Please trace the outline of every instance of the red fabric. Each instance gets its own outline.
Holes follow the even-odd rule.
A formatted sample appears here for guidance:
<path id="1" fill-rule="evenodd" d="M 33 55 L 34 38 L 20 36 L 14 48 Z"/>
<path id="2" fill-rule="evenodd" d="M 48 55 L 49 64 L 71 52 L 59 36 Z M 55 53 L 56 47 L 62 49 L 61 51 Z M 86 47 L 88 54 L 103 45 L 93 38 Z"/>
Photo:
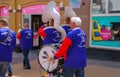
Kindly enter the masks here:
<path id="1" fill-rule="evenodd" d="M 65 61 L 66 59 L 66 54 L 68 49 L 72 43 L 72 42 L 69 38 L 65 38 L 65 39 L 62 44 L 60 48 L 55 55 L 56 58 L 59 58 L 63 56 Z"/>
<path id="2" fill-rule="evenodd" d="M 21 34 L 19 32 L 16 37 L 19 39 L 21 38 Z"/>
<path id="3" fill-rule="evenodd" d="M 42 25 L 38 31 L 38 35 L 41 36 L 43 36 L 45 39 L 46 35 L 46 32 L 43 30 L 44 28 Z"/>
<path id="4" fill-rule="evenodd" d="M 36 39 L 37 39 L 37 35 L 34 35 L 33 38 Z"/>

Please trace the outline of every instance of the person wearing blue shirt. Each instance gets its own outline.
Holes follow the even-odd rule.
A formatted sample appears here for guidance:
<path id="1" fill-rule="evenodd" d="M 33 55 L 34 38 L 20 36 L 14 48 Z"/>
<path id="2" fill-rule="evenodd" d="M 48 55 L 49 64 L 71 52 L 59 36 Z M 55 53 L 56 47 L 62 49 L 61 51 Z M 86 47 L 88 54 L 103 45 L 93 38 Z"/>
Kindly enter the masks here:
<path id="1" fill-rule="evenodd" d="M 86 36 L 85 32 L 81 29 L 80 30 L 81 23 L 81 19 L 78 17 L 72 17 L 71 20 L 70 26 L 72 30 L 68 33 L 61 46 L 56 53 L 54 57 L 54 58 L 49 57 L 51 58 L 50 61 L 51 59 L 54 63 L 54 60 L 59 58 L 63 56 L 64 58 L 63 74 L 63 77 L 73 77 L 74 73 L 76 77 L 84 77 L 84 69 L 86 66 Z"/>
<path id="2" fill-rule="evenodd" d="M 43 45 L 58 44 L 60 43 L 60 41 L 61 36 L 60 32 L 57 31 L 54 26 L 54 21 L 55 20 L 51 19 L 50 24 L 48 27 L 43 27 L 42 25 L 38 31 L 38 35 L 43 37 L 44 38 L 43 43 Z M 55 76 L 56 75 L 57 71 L 55 70 L 51 73 Z"/>
<path id="3" fill-rule="evenodd" d="M 70 27 L 70 17 L 67 17 L 66 19 L 66 23 L 62 25 L 62 27 L 65 31 L 67 35 L 69 31 L 70 33 L 71 28 Z"/>
<path id="4" fill-rule="evenodd" d="M 45 27 L 45 29 L 42 25 L 38 31 L 38 35 L 44 37 L 43 44 L 43 45 L 50 44 L 58 44 L 60 40 L 61 36 L 60 32 L 57 31 L 54 27 L 54 21 L 55 20 L 51 19 L 50 26 L 49 27 Z"/>
<path id="5" fill-rule="evenodd" d="M 9 29 L 8 26 L 8 20 L 4 18 L 0 18 L 0 77 L 6 77 L 6 73 L 10 64 L 12 61 L 12 53 L 15 48 L 16 42 L 16 36 L 15 32 Z"/>
<path id="6" fill-rule="evenodd" d="M 24 28 L 17 34 L 17 38 L 20 39 L 20 47 L 23 53 L 24 58 L 23 63 L 24 70 L 25 69 L 31 69 L 29 60 L 28 56 L 29 54 L 29 50 L 32 49 L 33 43 L 33 32 L 30 28 L 29 30 L 29 26 L 26 22 L 26 24 L 24 24 Z"/>

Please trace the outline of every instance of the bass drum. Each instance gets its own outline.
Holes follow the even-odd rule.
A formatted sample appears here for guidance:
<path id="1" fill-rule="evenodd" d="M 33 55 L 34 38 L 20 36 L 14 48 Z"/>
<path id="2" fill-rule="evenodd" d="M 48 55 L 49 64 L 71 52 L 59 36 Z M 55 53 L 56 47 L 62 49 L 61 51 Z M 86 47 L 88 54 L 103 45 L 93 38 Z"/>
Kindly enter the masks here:
<path id="1" fill-rule="evenodd" d="M 55 52 L 58 50 L 59 46 L 60 45 L 47 45 L 43 46 L 39 52 L 38 56 L 38 60 L 40 65 L 45 71 L 50 72 L 51 72 L 57 69 L 58 65 L 58 59 L 55 60 L 55 62 L 50 61 L 49 58 L 50 57 L 54 57 Z"/>

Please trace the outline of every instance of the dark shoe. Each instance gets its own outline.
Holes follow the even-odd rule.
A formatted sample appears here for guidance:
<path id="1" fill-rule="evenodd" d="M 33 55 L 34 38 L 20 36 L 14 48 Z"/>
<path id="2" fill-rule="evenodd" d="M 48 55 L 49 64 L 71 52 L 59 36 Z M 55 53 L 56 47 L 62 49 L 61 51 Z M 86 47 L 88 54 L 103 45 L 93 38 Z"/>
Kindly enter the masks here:
<path id="1" fill-rule="evenodd" d="M 31 69 L 31 67 L 24 67 L 24 69 Z"/>
<path id="2" fill-rule="evenodd" d="M 26 65 L 24 60 L 23 63 L 23 67 L 27 66 Z"/>
<path id="3" fill-rule="evenodd" d="M 8 77 L 12 77 L 12 73 L 8 73 Z"/>

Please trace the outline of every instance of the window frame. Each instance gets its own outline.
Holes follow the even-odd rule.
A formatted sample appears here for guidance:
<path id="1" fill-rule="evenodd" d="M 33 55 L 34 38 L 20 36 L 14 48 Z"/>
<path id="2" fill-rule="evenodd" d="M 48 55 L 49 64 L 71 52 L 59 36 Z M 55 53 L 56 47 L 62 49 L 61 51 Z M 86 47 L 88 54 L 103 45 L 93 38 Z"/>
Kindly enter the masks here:
<path id="1" fill-rule="evenodd" d="M 105 13 L 97 14 L 93 14 L 92 11 L 93 13 L 92 6 L 93 8 L 92 4 L 93 6 L 93 0 L 91 0 L 91 12 L 92 16 L 107 16 L 105 15 L 110 16 L 120 15 L 120 10 L 119 12 L 115 11 L 114 11 L 110 13 L 108 11 L 108 6 L 109 8 L 108 4 L 109 0 L 105 0 L 106 5 L 105 6 Z"/>

